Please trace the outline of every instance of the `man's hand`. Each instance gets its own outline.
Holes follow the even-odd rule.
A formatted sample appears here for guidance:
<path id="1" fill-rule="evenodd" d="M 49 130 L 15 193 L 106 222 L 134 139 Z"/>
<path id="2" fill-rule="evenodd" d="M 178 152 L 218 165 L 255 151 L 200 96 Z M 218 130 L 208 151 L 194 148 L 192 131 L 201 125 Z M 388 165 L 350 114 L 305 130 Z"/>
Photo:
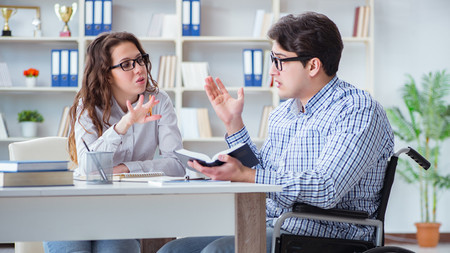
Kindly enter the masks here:
<path id="1" fill-rule="evenodd" d="M 205 89 L 210 102 L 219 118 L 224 122 L 228 135 L 230 135 L 238 131 L 243 128 L 244 124 L 243 125 L 242 114 L 244 103 L 244 95 L 243 88 L 238 89 L 238 98 L 236 99 L 232 98 L 219 78 L 216 78 L 217 86 L 216 84 L 211 76 L 210 76 L 205 79 Z"/>
<path id="2" fill-rule="evenodd" d="M 188 164 L 190 167 L 194 168 L 209 177 L 214 180 L 221 180 L 239 182 L 246 182 L 255 183 L 255 170 L 245 166 L 238 160 L 228 155 L 220 155 L 219 158 L 220 161 L 225 162 L 222 166 L 206 167 L 201 165 L 196 161 L 189 161 Z"/>

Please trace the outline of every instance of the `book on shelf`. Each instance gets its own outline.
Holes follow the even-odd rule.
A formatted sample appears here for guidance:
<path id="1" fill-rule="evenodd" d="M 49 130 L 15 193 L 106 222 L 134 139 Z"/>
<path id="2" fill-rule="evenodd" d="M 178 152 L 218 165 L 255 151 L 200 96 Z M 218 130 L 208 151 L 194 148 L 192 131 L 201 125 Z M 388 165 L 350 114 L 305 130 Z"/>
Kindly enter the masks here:
<path id="1" fill-rule="evenodd" d="M 182 177 L 173 177 L 163 176 L 165 177 L 152 178 L 148 180 L 148 184 L 155 186 L 181 186 L 202 185 L 224 185 L 232 183 L 230 182 L 232 181 L 215 180 L 204 178 L 199 178 L 189 179 Z"/>
<path id="2" fill-rule="evenodd" d="M 183 107 L 185 108 L 181 108 L 180 123 L 181 121 L 181 130 L 183 138 L 208 138 L 212 137 L 212 133 L 211 128 L 209 117 L 208 110 L 207 108 L 189 108 Z"/>
<path id="3" fill-rule="evenodd" d="M 271 13 L 266 13 L 264 9 L 257 9 L 255 15 L 255 17 L 252 36 L 256 38 L 262 38 L 266 37 L 267 33 L 271 26 L 273 22 L 273 14 Z"/>
<path id="4" fill-rule="evenodd" d="M 181 68 L 182 72 L 182 78 L 184 87 L 189 88 L 203 88 L 205 81 L 204 81 L 209 75 L 209 67 L 208 62 L 182 62 Z"/>
<path id="5" fill-rule="evenodd" d="M 201 7 L 200 0 L 182 0 L 182 36 L 200 36 L 201 18 Z"/>
<path id="6" fill-rule="evenodd" d="M 123 173 L 113 174 L 113 181 L 124 182 L 147 182 L 150 178 L 166 176 L 164 172 L 143 172 L 141 173 Z"/>
<path id="7" fill-rule="evenodd" d="M 0 163 L 0 172 L 18 172 L 41 171 L 62 171 L 68 169 L 68 161 L 60 161 L 38 160 L 20 160 L 16 161 L 6 160 L 2 160 Z"/>
<path id="8" fill-rule="evenodd" d="M 176 14 L 155 13 L 152 16 L 149 27 L 147 32 L 147 36 L 150 37 L 174 38 L 176 37 L 176 25 L 177 19 Z"/>
<path id="9" fill-rule="evenodd" d="M 275 107 L 271 105 L 267 105 L 263 107 L 263 109 L 260 122 L 260 126 L 258 134 L 258 138 L 264 139 L 267 137 L 268 129 L 268 119 L 270 114 L 274 108 Z"/>
<path id="10" fill-rule="evenodd" d="M 65 106 L 62 113 L 58 129 L 57 136 L 63 137 L 67 137 L 69 132 L 70 122 L 70 118 L 69 114 L 70 108 L 69 106 Z"/>
<path id="11" fill-rule="evenodd" d="M 160 88 L 175 88 L 176 61 L 177 63 L 176 58 L 177 59 L 175 55 L 164 55 L 160 57 L 160 61 L 158 74 L 157 81 L 158 83 Z"/>
<path id="12" fill-rule="evenodd" d="M 73 185 L 73 171 L 67 170 L 63 171 L 51 171 L 29 172 L 0 172 L 0 187 L 9 187 L 32 186 L 64 186 Z"/>
<path id="13" fill-rule="evenodd" d="M 355 37 L 367 37 L 369 34 L 370 13 L 370 6 L 357 6 L 355 9 L 354 23 L 353 28 L 353 32 L 352 36 Z"/>
<path id="14" fill-rule="evenodd" d="M 12 84 L 9 71 L 7 64 L 8 63 L 2 62 L 0 62 L 0 87 L 11 87 L 12 85 Z"/>
<path id="15" fill-rule="evenodd" d="M 0 139 L 5 139 L 9 137 L 9 135 L 7 127 L 6 122 L 2 113 L 0 113 Z"/>
<path id="16" fill-rule="evenodd" d="M 218 160 L 218 156 L 222 154 L 226 154 L 231 156 L 239 160 L 243 165 L 248 167 L 252 167 L 260 163 L 248 144 L 241 143 L 226 150 L 217 153 L 211 158 L 207 155 L 202 153 L 191 151 L 184 149 L 176 150 L 175 154 L 181 161 L 183 165 L 187 168 L 196 172 L 200 172 L 193 168 L 188 165 L 188 161 L 192 161 L 194 160 L 198 161 L 201 165 L 209 167 L 219 166 L 225 163 Z"/>

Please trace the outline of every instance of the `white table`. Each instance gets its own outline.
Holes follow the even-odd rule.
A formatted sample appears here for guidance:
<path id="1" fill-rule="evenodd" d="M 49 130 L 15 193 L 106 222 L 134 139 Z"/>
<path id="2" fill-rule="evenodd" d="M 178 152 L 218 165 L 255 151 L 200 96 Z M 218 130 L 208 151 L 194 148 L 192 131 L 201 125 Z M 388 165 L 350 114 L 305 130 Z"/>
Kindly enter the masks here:
<path id="1" fill-rule="evenodd" d="M 57 187 L 34 187 L 0 188 L 0 242 L 62 240 L 89 240 L 108 239 L 153 238 L 192 236 L 236 235 L 236 252 L 265 252 L 265 192 L 278 192 L 282 190 L 282 186 L 241 183 L 233 183 L 222 185 L 182 185 L 157 187 L 144 183 L 116 182 L 111 185 L 90 185 L 80 181 L 75 181 L 75 186 Z"/>

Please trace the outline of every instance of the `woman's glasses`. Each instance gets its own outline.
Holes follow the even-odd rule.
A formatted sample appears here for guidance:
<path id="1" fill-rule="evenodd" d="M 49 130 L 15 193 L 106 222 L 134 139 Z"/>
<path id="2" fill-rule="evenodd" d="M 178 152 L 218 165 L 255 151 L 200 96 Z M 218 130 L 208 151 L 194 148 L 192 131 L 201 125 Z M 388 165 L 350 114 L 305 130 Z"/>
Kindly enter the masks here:
<path id="1" fill-rule="evenodd" d="M 149 60 L 149 56 L 148 54 L 144 54 L 134 59 L 132 59 L 124 61 L 116 65 L 110 67 L 110 69 L 115 69 L 113 68 L 121 67 L 123 71 L 129 71 L 134 69 L 135 67 L 136 62 L 141 66 L 148 64 Z"/>

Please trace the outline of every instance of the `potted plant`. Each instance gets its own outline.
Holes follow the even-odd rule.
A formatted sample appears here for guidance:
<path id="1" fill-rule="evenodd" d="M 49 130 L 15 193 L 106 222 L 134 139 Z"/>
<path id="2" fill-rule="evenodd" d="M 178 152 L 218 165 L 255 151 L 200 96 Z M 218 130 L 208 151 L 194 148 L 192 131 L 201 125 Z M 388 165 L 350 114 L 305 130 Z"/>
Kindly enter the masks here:
<path id="1" fill-rule="evenodd" d="M 29 68 L 29 69 L 24 71 L 23 73 L 25 77 L 26 86 L 28 87 L 32 87 L 36 86 L 37 80 L 37 78 L 39 74 L 39 70 L 33 68 Z"/>
<path id="2" fill-rule="evenodd" d="M 35 137 L 37 134 L 37 123 L 40 123 L 44 121 L 44 119 L 42 115 L 36 110 L 24 110 L 18 113 L 18 120 L 22 127 L 22 133 L 24 137 Z"/>
<path id="3" fill-rule="evenodd" d="M 418 184 L 420 193 L 420 203 L 421 217 L 420 222 L 416 223 L 417 231 L 417 239 L 420 246 L 427 247 L 435 247 L 439 240 L 439 230 L 440 224 L 436 220 L 437 195 L 439 190 L 450 187 L 450 175 L 444 176 L 439 172 L 439 158 L 440 154 L 449 152 L 442 152 L 441 148 L 443 141 L 450 137 L 450 106 L 448 98 L 450 90 L 450 75 L 445 70 L 423 75 L 420 90 L 412 76 L 408 74 L 408 80 L 401 90 L 404 104 L 406 105 L 408 117 L 403 116 L 399 108 L 395 107 L 387 109 L 387 115 L 390 121 L 393 126 L 395 135 L 405 142 L 411 143 L 425 158 L 431 162 L 431 167 L 427 172 L 415 165 L 403 160 L 399 163 L 398 174 L 408 183 Z M 422 226 L 428 228 L 424 235 L 421 234 Z M 436 236 L 428 242 L 423 241 L 433 235 Z M 429 231 L 430 227 L 434 232 Z"/>

